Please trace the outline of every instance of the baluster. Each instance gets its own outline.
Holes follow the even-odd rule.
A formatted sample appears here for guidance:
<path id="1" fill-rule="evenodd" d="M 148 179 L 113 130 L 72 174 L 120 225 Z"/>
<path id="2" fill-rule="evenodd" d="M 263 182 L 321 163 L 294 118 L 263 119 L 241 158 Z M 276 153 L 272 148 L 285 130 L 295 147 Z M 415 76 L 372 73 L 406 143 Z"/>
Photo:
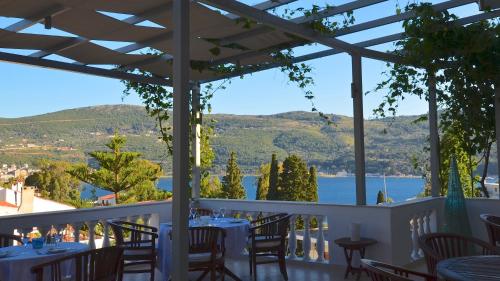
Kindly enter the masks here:
<path id="1" fill-rule="evenodd" d="M 410 219 L 410 225 L 411 235 L 412 245 L 411 258 L 414 260 L 416 260 L 420 258 L 418 251 L 419 247 L 418 242 L 419 237 L 418 232 L 418 227 L 417 216 L 415 216 Z"/>
<path id="2" fill-rule="evenodd" d="M 317 261 L 318 262 L 325 262 L 324 254 L 325 250 L 325 242 L 323 230 L 324 217 L 322 216 L 317 216 L 316 219 L 317 219 L 318 227 L 318 235 L 316 241 L 316 247 L 318 256 Z"/>
<path id="3" fill-rule="evenodd" d="M 103 242 L 102 247 L 109 247 L 111 245 L 109 235 L 109 226 L 107 222 L 107 220 L 102 220 L 101 223 L 103 227 Z"/>
<path id="4" fill-rule="evenodd" d="M 432 211 L 428 211 L 425 215 L 424 220 L 425 218 L 424 224 L 425 222 L 425 233 L 428 234 L 432 232 L 432 230 L 430 224 L 431 219 Z"/>
<path id="5" fill-rule="evenodd" d="M 418 224 L 418 238 L 425 234 L 424 223 L 425 212 L 424 214 L 418 215 L 418 220 L 417 218 Z M 424 257 L 424 255 L 423 251 L 420 247 L 420 245 L 418 245 L 418 254 L 420 257 Z"/>
<path id="6" fill-rule="evenodd" d="M 80 242 L 80 230 L 83 225 L 83 223 L 79 222 L 75 223 L 72 224 L 72 225 L 74 229 L 74 242 Z"/>
<path id="7" fill-rule="evenodd" d="M 310 226 L 310 217 L 309 215 L 305 215 L 303 216 L 304 222 L 304 232 L 303 239 L 304 261 L 310 261 L 311 259 L 310 250 L 311 252 L 311 245 Z"/>
<path id="8" fill-rule="evenodd" d="M 96 221 L 90 221 L 86 222 L 86 224 L 88 227 L 88 244 L 91 250 L 96 248 L 95 239 L 95 234 L 94 236 L 95 231 Z"/>
<path id="9" fill-rule="evenodd" d="M 144 225 L 149 226 L 150 224 L 151 214 L 143 214 L 141 217 Z M 143 234 L 141 235 L 143 240 L 147 240 L 152 238 L 151 236 L 146 234 Z"/>
<path id="10" fill-rule="evenodd" d="M 297 244 L 296 235 L 296 217 L 297 216 L 293 215 L 290 220 L 290 229 L 288 243 L 289 250 L 290 252 L 289 259 L 295 259 L 297 258 L 296 253 Z"/>

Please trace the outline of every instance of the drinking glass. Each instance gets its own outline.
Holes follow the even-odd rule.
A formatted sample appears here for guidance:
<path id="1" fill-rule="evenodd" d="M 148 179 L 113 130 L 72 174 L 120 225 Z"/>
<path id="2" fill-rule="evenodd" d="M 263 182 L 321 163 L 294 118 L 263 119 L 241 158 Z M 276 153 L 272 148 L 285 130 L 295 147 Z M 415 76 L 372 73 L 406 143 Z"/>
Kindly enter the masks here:
<path id="1" fill-rule="evenodd" d="M 217 219 L 219 218 L 220 214 L 218 209 L 213 209 L 213 213 L 214 219 L 218 220 Z"/>
<path id="2" fill-rule="evenodd" d="M 26 235 L 24 235 L 22 239 L 23 244 L 25 248 L 28 248 L 29 247 L 29 243 L 30 241 L 28 236 Z"/>
<path id="3" fill-rule="evenodd" d="M 220 210 L 220 217 L 222 218 L 226 217 L 225 216 L 226 209 L 224 208 L 220 208 L 219 212 Z"/>
<path id="4" fill-rule="evenodd" d="M 190 208 L 190 215 L 189 219 L 192 220 L 194 220 L 196 217 L 196 210 L 194 208 Z"/>
<path id="5" fill-rule="evenodd" d="M 57 248 L 62 241 L 62 237 L 58 232 L 55 236 L 55 247 Z"/>

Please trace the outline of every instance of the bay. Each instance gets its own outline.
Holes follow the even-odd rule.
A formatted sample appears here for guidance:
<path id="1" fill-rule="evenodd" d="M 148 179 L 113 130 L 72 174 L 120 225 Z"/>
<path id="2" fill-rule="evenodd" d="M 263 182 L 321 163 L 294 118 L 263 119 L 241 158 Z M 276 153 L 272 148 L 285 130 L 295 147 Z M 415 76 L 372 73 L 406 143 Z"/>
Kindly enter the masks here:
<path id="1" fill-rule="evenodd" d="M 318 177 L 318 195 L 320 203 L 343 204 L 355 204 L 355 177 Z M 423 191 L 424 185 L 424 180 L 420 178 L 396 177 L 386 177 L 386 183 L 388 196 L 396 202 L 401 202 L 415 197 Z M 367 204 L 374 205 L 376 201 L 378 190 L 384 190 L 384 179 L 381 177 L 366 177 L 367 195 Z M 256 188 L 256 176 L 244 176 L 243 182 L 247 195 L 247 200 L 255 200 Z M 172 190 L 172 178 L 161 178 L 156 185 L 160 188 L 170 191 Z M 85 183 L 81 196 L 82 198 L 87 199 L 91 197 L 91 186 Z M 97 196 L 101 196 L 111 193 L 97 188 L 96 192 Z"/>

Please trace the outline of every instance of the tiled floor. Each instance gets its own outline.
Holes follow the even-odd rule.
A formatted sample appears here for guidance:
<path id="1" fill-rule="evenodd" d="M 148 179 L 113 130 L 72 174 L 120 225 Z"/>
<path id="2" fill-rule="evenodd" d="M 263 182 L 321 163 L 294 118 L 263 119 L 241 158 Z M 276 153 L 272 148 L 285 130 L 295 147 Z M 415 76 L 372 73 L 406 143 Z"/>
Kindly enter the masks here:
<path id="1" fill-rule="evenodd" d="M 287 265 L 289 280 L 292 281 L 329 281 L 356 280 L 356 276 L 351 276 L 344 280 L 344 267 L 337 266 L 310 264 L 306 264 L 298 262 L 288 262 Z M 279 281 L 284 280 L 278 268 L 277 264 L 258 265 L 258 272 L 257 276 L 259 281 Z M 239 260 L 227 260 L 226 263 L 227 267 L 244 281 L 252 281 L 251 277 L 249 273 L 248 262 L 244 259 Z M 149 281 L 149 276 L 133 276 L 131 275 L 126 277 L 124 281 Z M 201 273 L 191 273 L 190 280 L 196 280 Z M 359 280 L 364 281 L 369 280 L 366 274 L 363 274 Z M 158 277 L 155 281 L 169 281 L 167 280 L 162 280 L 161 275 L 157 273 Z M 226 276 L 225 280 L 230 280 L 232 279 Z M 205 280 L 209 280 L 209 276 L 203 279 Z"/>

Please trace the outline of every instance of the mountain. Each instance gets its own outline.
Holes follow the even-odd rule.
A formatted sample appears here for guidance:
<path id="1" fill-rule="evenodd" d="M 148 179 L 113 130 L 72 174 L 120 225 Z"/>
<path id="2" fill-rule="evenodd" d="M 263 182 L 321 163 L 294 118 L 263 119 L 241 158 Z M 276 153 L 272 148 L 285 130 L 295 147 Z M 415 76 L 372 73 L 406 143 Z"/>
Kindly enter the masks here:
<path id="1" fill-rule="evenodd" d="M 169 173 L 172 159 L 167 155 L 165 146 L 159 139 L 154 119 L 147 116 L 143 107 L 128 105 L 107 105 L 72 109 L 30 117 L 14 118 L 0 118 L 0 163 L 27 163 L 34 165 L 38 159 L 45 158 L 72 161 L 87 161 L 86 153 L 98 149 L 105 149 L 104 145 L 116 130 L 128 137 L 128 149 L 141 152 L 145 158 L 162 163 Z M 205 116 L 205 120 L 214 119 L 216 135 L 211 139 L 216 155 L 214 172 L 221 173 L 225 168 L 225 164 L 231 151 L 237 152 L 239 164 L 246 173 L 255 173 L 260 164 L 270 161 L 271 153 L 277 153 L 280 160 L 290 153 L 300 154 L 311 165 L 316 165 L 320 172 L 332 174 L 342 171 L 354 172 L 354 157 L 353 120 L 348 116 L 330 115 L 335 124 L 327 125 L 316 113 L 304 112 L 289 112 L 272 115 L 239 115 L 217 114 Z M 400 117 L 376 120 L 367 120 L 365 124 L 367 173 L 414 174 L 411 160 L 413 156 L 422 154 L 428 133 L 428 128 L 426 122 L 414 123 L 417 116 Z"/>

